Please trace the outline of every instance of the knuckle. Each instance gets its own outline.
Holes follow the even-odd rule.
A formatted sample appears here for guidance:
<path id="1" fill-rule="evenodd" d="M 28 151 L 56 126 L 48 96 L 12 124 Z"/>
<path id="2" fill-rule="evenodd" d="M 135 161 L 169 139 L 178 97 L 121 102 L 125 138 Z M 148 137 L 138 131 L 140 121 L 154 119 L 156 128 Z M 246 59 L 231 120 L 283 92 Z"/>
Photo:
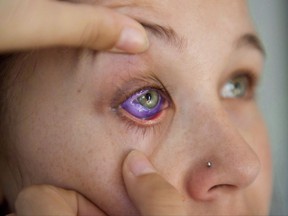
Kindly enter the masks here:
<path id="1" fill-rule="evenodd" d="M 91 45 L 96 44 L 99 39 L 99 31 L 98 26 L 95 22 L 91 21 L 90 21 L 88 22 L 87 22 L 80 37 L 80 46 Z"/>
<path id="2" fill-rule="evenodd" d="M 102 8 L 98 8 L 96 17 L 95 16 L 96 13 L 94 13 L 84 26 L 83 31 L 80 37 L 80 46 L 90 46 L 95 47 L 95 46 L 99 49 L 108 49 L 112 48 L 115 44 L 118 37 L 117 30 L 119 28 L 116 21 L 117 20 L 114 14 L 110 11 L 107 9 Z"/>

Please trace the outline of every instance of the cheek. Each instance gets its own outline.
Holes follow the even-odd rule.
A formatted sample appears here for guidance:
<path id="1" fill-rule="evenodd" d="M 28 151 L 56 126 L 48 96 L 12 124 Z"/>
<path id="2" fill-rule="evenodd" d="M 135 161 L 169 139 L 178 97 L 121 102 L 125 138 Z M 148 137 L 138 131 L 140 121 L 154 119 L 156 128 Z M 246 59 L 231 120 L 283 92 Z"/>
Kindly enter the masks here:
<path id="1" fill-rule="evenodd" d="M 66 71 L 70 62 L 68 60 L 63 68 L 54 69 L 55 65 L 63 65 L 44 57 L 43 62 L 39 59 L 38 68 L 35 68 L 35 74 L 27 79 L 22 86 L 15 90 L 17 101 L 10 106 L 13 113 L 13 126 L 12 131 L 15 148 L 11 151 L 19 161 L 15 170 L 20 170 L 23 185 L 16 185 L 19 190 L 23 187 L 34 184 L 50 184 L 77 191 L 85 196 L 109 214 L 135 215 L 135 211 L 127 198 L 121 175 L 121 168 L 123 159 L 131 149 L 137 149 L 150 153 L 158 141 L 153 139 L 152 131 L 145 132 L 135 127 L 128 127 L 113 113 L 104 109 L 97 110 L 95 106 L 95 83 L 99 83 L 95 77 L 91 78 L 91 71 L 82 71 L 79 78 L 72 70 L 67 70 L 74 75 L 68 79 Z"/>
<path id="2" fill-rule="evenodd" d="M 35 184 L 50 184 L 69 189 L 75 190 L 82 194 L 98 205 L 113 200 L 122 190 L 121 186 L 120 170 L 122 150 L 120 146 L 113 142 L 109 136 L 109 130 L 107 133 L 104 122 L 97 118 L 97 122 L 91 120 L 91 116 L 84 118 L 84 115 L 79 118 L 72 115 L 64 119 L 58 119 L 56 128 L 52 119 L 54 116 L 50 116 L 49 121 L 47 119 L 40 122 L 36 121 L 29 127 L 25 127 L 23 123 L 22 133 L 19 133 L 22 138 L 21 144 L 18 148 L 19 156 L 21 159 L 20 169 L 23 174 L 24 186 Z M 44 127 L 38 128 L 40 125 L 45 125 Z"/>
<path id="3" fill-rule="evenodd" d="M 250 132 L 243 132 L 243 136 L 247 141 L 247 142 L 251 143 L 251 147 L 257 155 L 260 161 L 261 167 L 260 171 L 256 179 L 253 183 L 248 189 L 247 194 L 247 200 L 250 200 L 251 209 L 256 207 L 263 210 L 263 214 L 269 213 L 269 208 L 271 203 L 272 189 L 272 165 L 270 147 L 266 129 L 261 119 L 250 128 Z"/>
<path id="4" fill-rule="evenodd" d="M 269 210 L 268 209 L 270 205 L 272 190 L 272 167 L 271 152 L 270 148 L 269 139 L 267 135 L 268 134 L 264 125 L 264 122 L 259 114 L 259 121 L 249 128 L 251 133 L 243 136 L 247 139 L 247 142 L 250 142 L 252 147 L 258 156 L 261 164 L 261 169 L 257 179 L 252 186 L 255 190 L 251 190 L 250 199 L 254 200 L 260 208 Z"/>
<path id="5" fill-rule="evenodd" d="M 231 120 L 231 121 L 238 130 L 241 135 L 246 141 L 258 156 L 262 163 L 266 165 L 271 164 L 270 149 L 269 139 L 267 135 L 268 133 L 264 122 L 260 112 L 256 103 L 251 101 L 252 102 L 247 102 L 243 105 L 232 104 L 232 107 L 226 107 L 227 112 Z M 264 167 L 270 168 L 271 165 Z"/>
<path id="6" fill-rule="evenodd" d="M 233 113 L 234 118 L 233 116 L 232 120 L 236 128 L 238 128 L 239 132 L 246 141 L 258 156 L 260 161 L 262 165 L 262 172 L 269 173 L 270 175 L 271 169 L 271 153 L 269 139 L 267 134 L 268 134 L 265 124 L 257 106 L 253 102 L 242 109 L 242 113 Z"/>
<path id="7" fill-rule="evenodd" d="M 117 212 L 122 214 L 135 213 L 126 194 L 121 175 L 121 167 L 123 159 L 131 149 L 137 149 L 149 153 L 157 143 L 151 131 L 146 131 L 146 133 L 140 129 L 129 127 L 123 123 L 113 114 L 108 114 L 98 115 L 94 113 L 84 112 L 80 109 L 69 109 L 47 104 L 40 104 L 37 108 L 37 112 L 33 112 L 29 119 L 20 123 L 16 133 L 19 136 L 17 150 L 21 159 L 20 169 L 23 174 L 24 186 L 35 184 L 50 184 L 69 189 L 75 190 L 82 194 L 104 210 L 110 214 Z M 116 207 L 111 210 L 111 205 Z"/>

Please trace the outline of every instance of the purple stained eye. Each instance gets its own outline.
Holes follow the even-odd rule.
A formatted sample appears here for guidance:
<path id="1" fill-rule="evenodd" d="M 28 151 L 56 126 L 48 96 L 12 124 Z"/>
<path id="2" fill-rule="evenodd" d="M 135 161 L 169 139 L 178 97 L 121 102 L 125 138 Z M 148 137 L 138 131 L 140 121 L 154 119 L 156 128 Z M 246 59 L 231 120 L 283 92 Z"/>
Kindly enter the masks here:
<path id="1" fill-rule="evenodd" d="M 134 94 L 121 104 L 121 107 L 129 113 L 137 118 L 142 119 L 150 119 L 157 115 L 163 109 L 165 100 L 161 95 L 157 89 L 144 89 L 146 90 L 141 90 L 138 92 Z"/>

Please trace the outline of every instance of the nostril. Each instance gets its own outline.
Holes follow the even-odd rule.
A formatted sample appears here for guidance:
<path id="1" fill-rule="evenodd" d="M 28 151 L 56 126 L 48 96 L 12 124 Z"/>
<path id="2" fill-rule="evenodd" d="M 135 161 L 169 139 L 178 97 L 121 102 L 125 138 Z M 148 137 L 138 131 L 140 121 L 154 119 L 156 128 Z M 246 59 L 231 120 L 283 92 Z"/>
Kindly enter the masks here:
<path id="1" fill-rule="evenodd" d="M 251 153 L 249 148 L 240 152 L 241 151 L 233 152 L 235 148 L 231 149 L 225 149 L 225 154 L 213 151 L 213 155 L 209 156 L 205 156 L 205 158 L 209 158 L 209 160 L 199 160 L 199 166 L 198 163 L 194 166 L 192 171 L 187 173 L 189 174 L 186 179 L 187 185 L 187 191 L 192 199 L 199 201 L 209 201 L 217 199 L 223 195 L 225 196 L 228 195 L 235 194 L 235 192 L 240 191 L 244 189 L 252 183 L 254 182 L 258 175 L 260 168 L 260 163 L 258 158 L 253 152 Z"/>
<path id="2" fill-rule="evenodd" d="M 219 184 L 217 185 L 216 185 L 212 187 L 208 190 L 208 192 L 212 192 L 212 191 L 224 189 L 225 190 L 235 190 L 237 187 L 235 185 L 227 184 Z"/>

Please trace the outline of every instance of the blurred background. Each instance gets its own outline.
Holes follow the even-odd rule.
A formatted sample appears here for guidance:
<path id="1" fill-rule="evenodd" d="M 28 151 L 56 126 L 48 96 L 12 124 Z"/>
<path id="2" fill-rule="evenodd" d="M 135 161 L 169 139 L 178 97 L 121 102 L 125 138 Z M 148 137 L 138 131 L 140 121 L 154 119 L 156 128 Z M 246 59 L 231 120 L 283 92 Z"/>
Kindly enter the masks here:
<path id="1" fill-rule="evenodd" d="M 249 0 L 250 11 L 258 32 L 264 44 L 267 54 L 267 56 L 263 79 L 259 91 L 258 97 L 260 105 L 268 126 L 272 147 L 274 175 L 274 189 L 272 207 L 270 215 L 288 215 L 288 0 Z"/>

